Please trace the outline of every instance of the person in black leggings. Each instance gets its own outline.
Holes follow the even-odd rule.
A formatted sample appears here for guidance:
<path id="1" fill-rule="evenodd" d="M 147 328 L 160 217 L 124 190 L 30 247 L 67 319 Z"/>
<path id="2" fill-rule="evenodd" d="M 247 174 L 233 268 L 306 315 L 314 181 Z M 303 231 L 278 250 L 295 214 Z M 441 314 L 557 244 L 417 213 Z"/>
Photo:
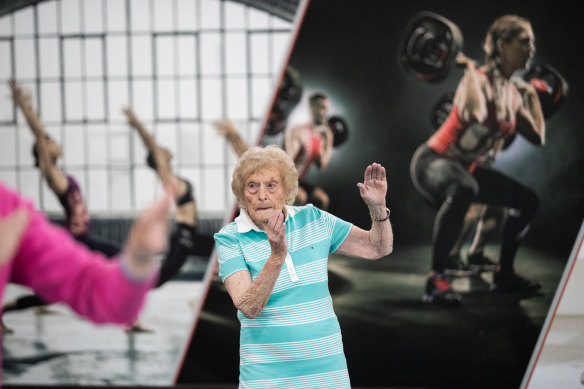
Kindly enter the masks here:
<path id="1" fill-rule="evenodd" d="M 169 150 L 158 145 L 154 138 L 137 118 L 131 108 L 125 108 L 124 112 L 128 120 L 128 124 L 137 131 L 148 151 L 147 160 L 147 165 L 156 172 L 162 184 L 175 188 L 175 200 L 176 208 L 174 229 L 170 237 L 169 248 L 161 264 L 160 275 L 156 287 L 160 287 L 178 273 L 190 255 L 210 256 L 214 246 L 214 240 L 212 236 L 207 236 L 197 232 L 197 211 L 192 184 L 186 179 L 175 174 L 172 170 L 171 163 L 172 155 Z M 146 330 L 136 322 L 128 330 L 137 331 Z"/>
<path id="2" fill-rule="evenodd" d="M 214 240 L 212 236 L 200 234 L 197 230 L 196 223 L 192 223 L 177 220 L 175 224 L 174 229 L 170 237 L 169 248 L 161 263 L 160 272 L 160 276 L 155 287 L 158 288 L 171 279 L 178 273 L 190 255 L 202 256 L 206 257 L 210 256 L 214 245 Z M 183 207 L 188 207 L 195 204 L 192 184 L 184 178 L 179 178 L 185 183 L 186 189 L 176 201 L 177 212 Z M 157 166 L 152 153 L 148 153 L 147 162 L 149 167 L 156 171 Z"/>
<path id="3" fill-rule="evenodd" d="M 481 160 L 494 150 L 500 150 L 504 143 L 517 132 L 536 145 L 544 144 L 545 137 L 545 124 L 540 102 L 534 87 L 522 81 L 511 77 L 516 71 L 528 67 L 535 50 L 533 32 L 529 20 L 515 15 L 504 15 L 496 20 L 489 29 L 485 42 L 486 64 L 480 67 L 461 53 L 457 56 L 457 64 L 464 67 L 464 74 L 455 93 L 452 109 L 448 117 L 436 132 L 415 151 L 411 163 L 411 177 L 414 185 L 421 195 L 437 208 L 432 241 L 432 267 L 427 280 L 423 300 L 427 302 L 443 301 L 460 303 L 461 296 L 453 291 L 449 280 L 444 274 L 449 254 L 460 234 L 465 216 L 472 202 L 507 207 L 509 211 L 504 227 L 498 268 L 495 272 L 491 290 L 506 291 L 537 291 L 540 287 L 539 283 L 530 281 L 518 275 L 514 269 L 514 258 L 521 242 L 537 210 L 539 201 L 534 191 L 498 171 L 480 165 Z"/>

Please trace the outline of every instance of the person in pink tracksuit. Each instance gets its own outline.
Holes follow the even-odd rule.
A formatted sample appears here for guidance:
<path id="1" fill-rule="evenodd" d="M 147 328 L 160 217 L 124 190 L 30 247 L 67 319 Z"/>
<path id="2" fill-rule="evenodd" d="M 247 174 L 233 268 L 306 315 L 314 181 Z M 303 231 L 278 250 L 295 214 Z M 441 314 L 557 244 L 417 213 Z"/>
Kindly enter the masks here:
<path id="1" fill-rule="evenodd" d="M 0 300 L 7 282 L 30 287 L 37 294 L 49 303 L 64 302 L 79 314 L 97 323 L 111 323 L 124 325 L 136 317 L 144 302 L 147 293 L 157 281 L 158 274 L 157 255 L 167 248 L 167 224 L 172 188 L 168 188 L 164 196 L 139 216 L 135 221 L 126 243 L 120 254 L 108 260 L 104 254 L 90 250 L 82 244 L 74 240 L 70 233 L 63 228 L 50 222 L 43 213 L 35 209 L 30 201 L 24 199 L 15 191 L 0 181 Z"/>

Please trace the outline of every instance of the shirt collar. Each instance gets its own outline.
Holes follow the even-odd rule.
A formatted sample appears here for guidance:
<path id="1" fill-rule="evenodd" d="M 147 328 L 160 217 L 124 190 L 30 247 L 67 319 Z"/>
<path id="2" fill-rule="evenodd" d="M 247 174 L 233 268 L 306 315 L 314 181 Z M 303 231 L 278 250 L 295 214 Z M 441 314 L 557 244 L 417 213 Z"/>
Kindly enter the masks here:
<path id="1" fill-rule="evenodd" d="M 265 232 L 257 226 L 252 220 L 246 210 L 240 207 L 240 213 L 238 217 L 234 220 L 237 226 L 238 233 L 245 233 L 251 231 L 249 230 L 254 230 L 258 232 Z M 289 217 L 293 217 L 295 215 L 296 211 L 295 207 L 293 207 L 286 205 L 286 217 L 285 221 L 287 221 Z"/>

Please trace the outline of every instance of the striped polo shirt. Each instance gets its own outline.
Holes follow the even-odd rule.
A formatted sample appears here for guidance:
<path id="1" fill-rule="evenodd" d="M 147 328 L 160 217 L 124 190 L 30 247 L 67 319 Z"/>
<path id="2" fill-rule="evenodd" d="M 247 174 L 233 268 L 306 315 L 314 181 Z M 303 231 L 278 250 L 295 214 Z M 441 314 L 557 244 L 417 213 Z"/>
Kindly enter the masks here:
<path id="1" fill-rule="evenodd" d="M 339 323 L 334 312 L 328 286 L 328 255 L 336 250 L 347 237 L 353 225 L 309 204 L 302 207 L 287 206 L 286 239 L 289 255 L 283 266 L 270 297 L 260 316 L 254 319 L 248 319 L 238 310 L 237 315 L 241 325 L 240 340 L 240 388 L 351 388 L 343 348 Z M 223 281 L 231 275 L 242 270 L 249 271 L 253 280 L 257 277 L 272 252 L 266 234 L 253 223 L 246 211 L 242 209 L 235 221 L 225 226 L 214 236 L 219 264 L 219 275 Z"/>

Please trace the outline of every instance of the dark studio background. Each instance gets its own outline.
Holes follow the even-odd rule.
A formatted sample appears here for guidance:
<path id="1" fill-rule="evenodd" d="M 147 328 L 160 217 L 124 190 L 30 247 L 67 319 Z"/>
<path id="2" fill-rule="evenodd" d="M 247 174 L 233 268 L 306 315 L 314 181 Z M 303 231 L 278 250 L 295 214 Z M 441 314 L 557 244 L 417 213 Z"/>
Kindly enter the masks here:
<path id="1" fill-rule="evenodd" d="M 399 41 L 410 17 L 421 10 L 429 10 L 446 17 L 458 25 L 464 37 L 464 53 L 482 63 L 484 59 L 482 45 L 488 26 L 497 16 L 507 13 L 515 13 L 528 18 L 532 23 L 536 38 L 535 62 L 547 63 L 555 67 L 570 83 L 570 96 L 554 116 L 546 121 L 547 138 L 545 147 L 534 147 L 521 138 L 500 157 L 498 168 L 537 191 L 541 202 L 539 212 L 526 239 L 526 243 L 560 251 L 564 256 L 568 255 L 584 216 L 584 141 L 581 85 L 584 36 L 572 33 L 579 22 L 576 10 L 556 2 L 537 7 L 516 2 L 448 2 L 417 1 L 394 4 L 376 1 L 312 1 L 310 5 L 289 63 L 300 72 L 305 88 L 325 90 L 331 96 L 334 113 L 344 116 L 349 125 L 350 136 L 346 143 L 335 150 L 329 167 L 322 173 L 312 168 L 311 174 L 331 195 L 331 212 L 349 220 L 365 228 L 369 228 L 369 218 L 355 185 L 367 164 L 375 161 L 383 164 L 388 170 L 389 189 L 388 196 L 397 245 L 425 243 L 429 241 L 435 212 L 425 204 L 412 185 L 409 174 L 409 163 L 414 150 L 431 135 L 434 130 L 429 119 L 430 107 L 447 91 L 454 91 L 463 72 L 455 68 L 443 82 L 436 84 L 424 83 L 406 74 L 396 61 Z M 518 148 L 523 149 L 519 158 L 513 155 Z"/>
<path id="2" fill-rule="evenodd" d="M 400 288 L 389 289 L 398 297 L 386 306 L 367 307 L 381 312 L 417 309 L 408 320 L 390 320 L 385 326 L 372 324 L 372 332 L 392 341 L 365 341 L 367 329 L 354 324 L 344 312 L 342 302 L 338 312 L 353 385 L 365 387 L 519 387 L 562 272 L 572 249 L 584 216 L 584 147 L 582 81 L 584 36 L 579 32 L 580 14 L 574 5 L 555 1 L 535 6 L 533 2 L 443 2 L 427 1 L 405 2 L 312 0 L 309 5 L 289 62 L 299 72 L 304 90 L 323 90 L 332 101 L 332 114 L 344 117 L 351 133 L 345 144 L 335 150 L 330 164 L 324 173 L 312 168 L 308 178 L 322 186 L 331 196 L 330 212 L 363 228 L 369 229 L 370 219 L 356 186 L 368 164 L 377 161 L 386 167 L 389 181 L 388 198 L 395 240 L 394 261 L 402 266 L 411 260 L 422 266 L 409 269 L 423 278 L 430 265 L 429 251 L 417 248 L 430 246 L 435 211 L 427 205 L 413 187 L 409 172 L 410 159 L 415 149 L 431 135 L 434 130 L 429 118 L 431 106 L 446 92 L 454 90 L 462 74 L 462 70 L 454 69 L 445 80 L 437 84 L 424 83 L 405 73 L 397 61 L 398 45 L 409 19 L 419 11 L 428 10 L 446 17 L 458 25 L 464 36 L 464 53 L 482 63 L 484 59 L 482 44 L 488 27 L 495 18 L 503 14 L 514 13 L 530 19 L 536 38 L 535 63 L 549 63 L 566 78 L 570 86 L 568 99 L 555 115 L 546 121 L 546 146 L 532 146 L 520 137 L 501 155 L 495 166 L 537 192 L 540 200 L 540 208 L 520 251 L 546 255 L 538 272 L 550 275 L 545 297 L 537 303 L 525 303 L 514 297 L 492 301 L 482 295 L 473 299 L 477 309 L 454 313 L 431 308 L 424 311 L 414 302 L 400 302 Z M 220 282 L 214 279 L 178 379 L 179 384 L 214 383 L 237 383 L 239 327 L 232 304 Z M 445 316 L 444 322 L 461 324 L 450 333 L 432 331 Z M 344 280 L 331 276 L 331 290 L 345 288 Z M 423 281 L 415 281 L 417 295 L 410 300 L 421 298 Z M 443 354 L 430 352 L 427 347 L 445 347 Z M 499 338 L 514 338 L 515 343 L 497 343 Z M 370 265 L 370 275 L 382 268 Z M 404 300 L 410 299 L 409 292 L 403 292 Z M 402 331 L 405 326 L 409 326 L 406 336 Z"/>

